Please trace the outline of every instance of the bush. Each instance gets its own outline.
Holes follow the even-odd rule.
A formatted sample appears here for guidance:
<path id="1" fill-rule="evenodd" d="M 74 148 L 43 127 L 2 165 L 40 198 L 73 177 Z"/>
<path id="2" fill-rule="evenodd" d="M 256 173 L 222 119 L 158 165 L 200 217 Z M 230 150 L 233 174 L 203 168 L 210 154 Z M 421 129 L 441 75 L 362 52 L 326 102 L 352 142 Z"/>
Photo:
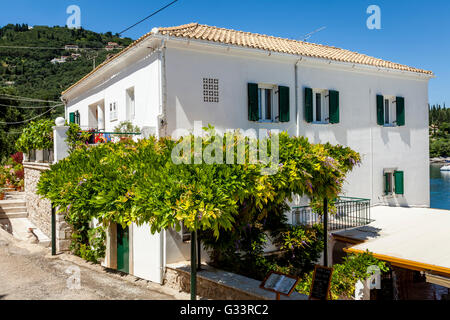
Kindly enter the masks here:
<path id="1" fill-rule="evenodd" d="M 32 150 L 44 150 L 53 148 L 53 131 L 54 121 L 47 119 L 36 121 L 31 122 L 24 128 L 20 137 L 16 142 L 16 146 L 17 150 L 26 153 Z"/>
<path id="2" fill-rule="evenodd" d="M 377 259 L 368 251 L 360 254 L 351 254 L 344 258 L 344 262 L 341 264 L 337 264 L 333 265 L 333 271 L 330 292 L 331 290 L 332 299 L 347 298 L 353 298 L 356 284 L 359 280 L 363 281 L 370 277 L 373 274 L 367 269 L 371 266 L 377 266 L 381 272 L 387 272 L 389 269 L 386 263 Z M 296 288 L 297 291 L 304 294 L 309 295 L 312 281 L 313 272 L 309 272 L 299 283 Z"/>

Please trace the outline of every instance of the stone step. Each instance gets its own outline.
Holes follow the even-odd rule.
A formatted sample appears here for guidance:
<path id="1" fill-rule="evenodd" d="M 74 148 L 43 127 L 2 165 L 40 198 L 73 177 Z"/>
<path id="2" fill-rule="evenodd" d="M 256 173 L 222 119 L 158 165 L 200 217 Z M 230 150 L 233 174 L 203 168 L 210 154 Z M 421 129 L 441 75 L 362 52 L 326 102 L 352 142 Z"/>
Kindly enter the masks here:
<path id="1" fill-rule="evenodd" d="M 26 207 L 26 202 L 22 200 L 18 199 L 9 199 L 7 200 L 1 200 L 0 203 L 0 211 L 3 209 L 5 209 L 13 207 Z"/>
<path id="2" fill-rule="evenodd" d="M 18 212 L 7 212 L 9 213 L 0 212 L 0 219 L 12 219 L 23 218 L 27 218 L 28 216 L 27 212 L 25 211 L 20 211 Z"/>
<path id="3" fill-rule="evenodd" d="M 25 241 L 29 241 L 30 235 L 28 229 L 32 228 L 34 233 L 38 239 L 40 245 L 47 247 L 51 245 L 51 240 L 40 230 L 30 221 L 26 218 L 20 218 L 8 220 L 8 219 L 0 219 L 0 227 L 10 233 L 16 238 Z"/>
<path id="4" fill-rule="evenodd" d="M 27 212 L 27 209 L 25 205 L 19 205 L 21 204 L 13 206 L 6 207 L 0 206 L 0 214 L 4 213 L 5 214 L 21 212 Z"/>

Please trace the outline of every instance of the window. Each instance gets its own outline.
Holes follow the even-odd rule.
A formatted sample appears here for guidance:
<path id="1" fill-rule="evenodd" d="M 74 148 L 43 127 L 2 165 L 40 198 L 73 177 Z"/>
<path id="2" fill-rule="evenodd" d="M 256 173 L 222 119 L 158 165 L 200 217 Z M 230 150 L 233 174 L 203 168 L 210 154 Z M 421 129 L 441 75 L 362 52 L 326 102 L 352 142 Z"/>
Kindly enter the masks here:
<path id="1" fill-rule="evenodd" d="M 115 102 L 111 103 L 110 104 L 110 121 L 114 121 L 118 120 L 118 118 L 117 103 Z"/>
<path id="2" fill-rule="evenodd" d="M 80 114 L 78 110 L 69 114 L 69 121 L 70 123 L 74 123 L 78 125 L 80 125 Z"/>
<path id="3" fill-rule="evenodd" d="M 269 122 L 290 122 L 290 92 L 289 87 L 280 85 L 264 84 L 248 83 L 248 121 Z"/>
<path id="4" fill-rule="evenodd" d="M 328 113 L 328 90 L 316 89 L 314 91 L 313 89 L 314 95 L 313 104 L 313 118 L 315 123 L 327 123 L 329 122 Z"/>
<path id="5" fill-rule="evenodd" d="M 403 171 L 399 171 L 395 169 L 385 169 L 384 172 L 384 191 L 385 195 L 392 195 L 394 194 L 399 195 L 403 195 L 404 193 L 404 173 Z"/>
<path id="6" fill-rule="evenodd" d="M 219 101 L 219 79 L 209 78 L 203 78 L 203 101 L 206 102 L 218 103 Z"/>
<path id="7" fill-rule="evenodd" d="M 384 124 L 390 124 L 390 112 L 389 103 L 389 99 L 385 99 L 384 102 L 384 114 L 385 118 L 384 120 Z"/>
<path id="8" fill-rule="evenodd" d="M 377 124 L 383 126 L 401 126 L 405 125 L 405 99 L 402 97 L 389 96 L 377 95 Z"/>
<path id="9" fill-rule="evenodd" d="M 127 120 L 133 120 L 135 117 L 135 94 L 134 87 L 127 89 L 126 92 L 127 99 L 126 100 L 127 116 Z"/>
<path id="10" fill-rule="evenodd" d="M 275 107 L 274 95 L 275 91 L 275 86 L 271 85 L 258 85 L 258 101 L 259 117 L 259 121 L 269 122 L 278 121 L 279 117 L 278 111 Z"/>

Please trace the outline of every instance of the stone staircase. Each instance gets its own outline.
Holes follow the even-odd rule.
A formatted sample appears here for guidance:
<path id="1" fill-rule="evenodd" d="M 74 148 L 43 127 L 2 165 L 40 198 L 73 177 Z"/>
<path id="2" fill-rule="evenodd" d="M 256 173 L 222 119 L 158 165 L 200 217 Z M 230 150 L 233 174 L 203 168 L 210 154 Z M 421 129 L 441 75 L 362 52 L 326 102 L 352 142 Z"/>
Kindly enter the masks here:
<path id="1" fill-rule="evenodd" d="M 26 218 L 28 216 L 27 213 L 26 203 L 24 197 L 24 192 L 11 191 L 7 191 L 5 195 L 5 199 L 0 201 L 0 219 Z"/>
<path id="2" fill-rule="evenodd" d="M 0 227 L 8 232 L 18 239 L 26 241 L 32 241 L 32 243 L 38 243 L 44 246 L 49 246 L 51 242 L 49 238 L 31 222 L 28 218 L 24 192 L 19 192 L 11 190 L 6 190 L 5 199 L 0 201 Z"/>

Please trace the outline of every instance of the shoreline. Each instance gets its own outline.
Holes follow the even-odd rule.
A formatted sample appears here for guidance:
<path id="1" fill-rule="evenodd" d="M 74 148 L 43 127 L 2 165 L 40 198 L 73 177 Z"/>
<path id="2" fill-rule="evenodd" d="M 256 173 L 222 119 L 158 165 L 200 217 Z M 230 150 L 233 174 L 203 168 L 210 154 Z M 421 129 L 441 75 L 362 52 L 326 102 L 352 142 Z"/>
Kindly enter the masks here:
<path id="1" fill-rule="evenodd" d="M 430 164 L 443 164 L 450 163 L 450 157 L 446 157 L 448 158 L 430 158 Z"/>

